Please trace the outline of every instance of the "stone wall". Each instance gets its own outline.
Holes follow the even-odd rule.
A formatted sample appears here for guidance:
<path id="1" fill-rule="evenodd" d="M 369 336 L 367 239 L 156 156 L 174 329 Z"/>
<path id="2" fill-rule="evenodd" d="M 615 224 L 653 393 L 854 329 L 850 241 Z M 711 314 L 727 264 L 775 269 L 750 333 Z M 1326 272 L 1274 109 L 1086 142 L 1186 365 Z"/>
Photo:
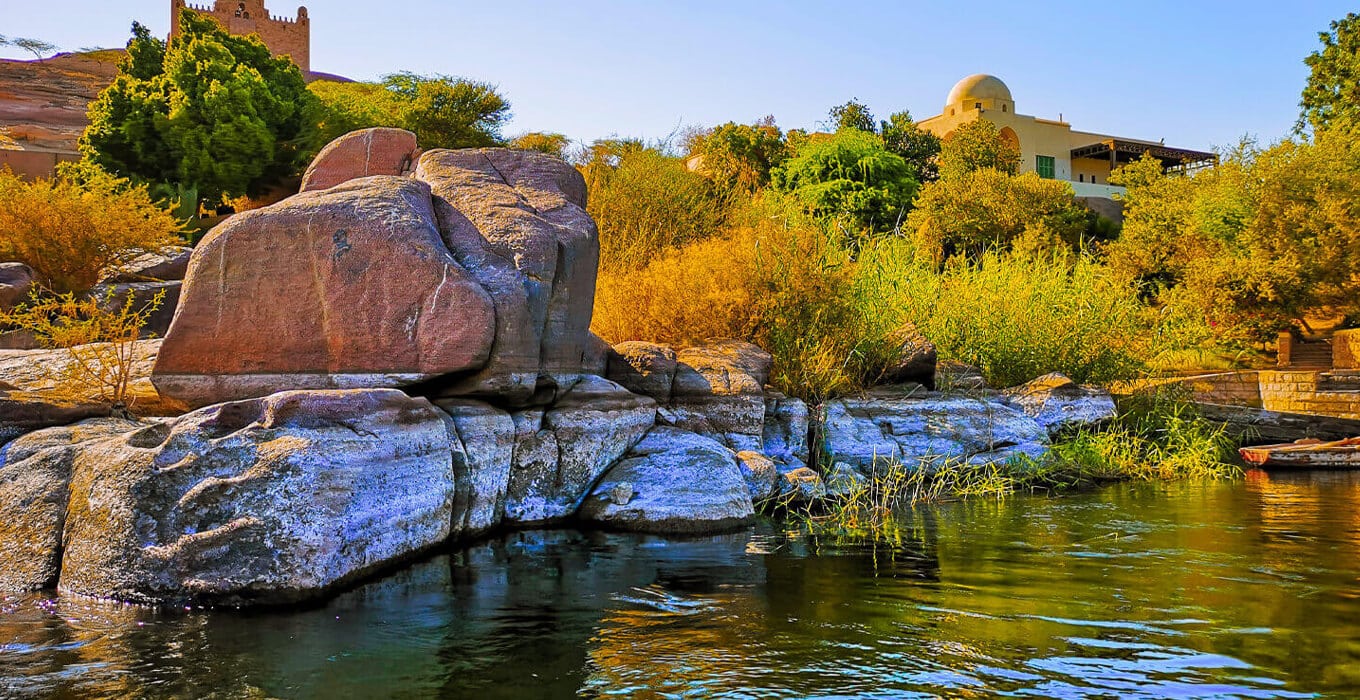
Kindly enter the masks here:
<path id="1" fill-rule="evenodd" d="M 181 9 L 187 8 L 214 18 L 233 35 L 258 34 L 275 56 L 289 56 L 302 71 L 310 72 L 310 24 L 306 7 L 299 7 L 295 18 L 270 15 L 262 0 L 216 0 L 211 8 L 189 4 L 184 0 L 172 0 L 171 38 L 179 33 L 178 18 Z"/>
<path id="2" fill-rule="evenodd" d="M 1337 331 L 1333 337 L 1333 365 L 1335 369 L 1360 369 L 1360 329 L 1355 330 Z"/>
<path id="3" fill-rule="evenodd" d="M 1355 390 L 1355 382 L 1347 381 L 1350 377 L 1329 372 L 1307 371 L 1263 371 L 1258 374 L 1262 407 L 1271 411 L 1311 414 L 1353 419 L 1360 419 L 1360 390 Z"/>
<path id="4" fill-rule="evenodd" d="M 64 162 L 73 162 L 81 159 L 78 153 L 54 151 L 0 150 L 0 171 L 7 167 L 22 179 L 31 180 L 40 178 L 49 179 L 53 177 L 57 164 Z"/>
<path id="5" fill-rule="evenodd" d="M 1262 402 L 1258 371 L 1239 371 L 1235 372 L 1223 372 L 1190 376 L 1121 382 L 1111 386 L 1111 391 L 1117 395 L 1126 395 L 1160 386 L 1179 386 L 1188 391 L 1193 401 L 1212 404 L 1261 408 Z"/>

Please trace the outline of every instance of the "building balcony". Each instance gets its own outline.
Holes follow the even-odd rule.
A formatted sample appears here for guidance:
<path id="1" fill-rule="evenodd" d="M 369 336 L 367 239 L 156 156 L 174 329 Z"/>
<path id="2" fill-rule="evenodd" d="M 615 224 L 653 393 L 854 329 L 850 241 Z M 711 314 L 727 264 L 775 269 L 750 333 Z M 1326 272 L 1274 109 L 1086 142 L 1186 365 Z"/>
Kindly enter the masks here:
<path id="1" fill-rule="evenodd" d="M 1126 188 L 1118 186 L 1090 183 L 1069 181 L 1068 183 L 1072 188 L 1076 197 L 1095 197 L 1111 199 L 1117 194 L 1122 194 L 1126 192 Z"/>

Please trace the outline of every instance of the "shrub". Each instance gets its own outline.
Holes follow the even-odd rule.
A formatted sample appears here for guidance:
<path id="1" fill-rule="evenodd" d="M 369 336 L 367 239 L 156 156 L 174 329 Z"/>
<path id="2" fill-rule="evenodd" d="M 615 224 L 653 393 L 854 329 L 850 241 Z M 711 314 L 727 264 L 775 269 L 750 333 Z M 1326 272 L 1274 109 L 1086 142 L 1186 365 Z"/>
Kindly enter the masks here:
<path id="1" fill-rule="evenodd" d="M 137 342 L 142 327 L 163 302 L 165 293 L 161 291 L 147 304 L 138 307 L 133 294 L 120 306 L 112 304 L 112 290 L 102 298 L 76 295 L 70 292 L 61 295 L 45 294 L 35 290 L 29 301 L 12 311 L 0 311 L 0 327 L 8 326 L 30 331 L 44 347 L 67 349 L 67 361 L 42 368 L 53 387 L 45 393 L 59 400 L 86 401 L 92 397 L 109 404 L 124 405 L 128 399 Z"/>
<path id="2" fill-rule="evenodd" d="M 834 222 L 855 236 L 865 231 L 887 231 L 896 228 L 909 209 L 918 186 L 912 169 L 902 157 L 890 152 L 876 134 L 855 129 L 845 129 L 826 139 L 813 139 L 802 145 L 795 156 L 772 172 L 774 187 L 802 204 L 811 215 Z"/>
<path id="3" fill-rule="evenodd" d="M 18 260 L 33 268 L 41 283 L 58 292 L 84 291 L 97 282 L 102 271 L 179 241 L 180 223 L 150 200 L 145 187 L 138 187 L 104 173 L 85 170 L 80 184 L 65 179 L 24 182 L 8 171 L 0 171 L 0 260 Z"/>
<path id="4" fill-rule="evenodd" d="M 993 123 L 984 118 L 962 124 L 942 140 L 939 158 L 939 176 L 944 179 L 959 178 L 978 170 L 990 168 L 1012 175 L 1018 174 L 1022 154 L 1017 143 L 1005 138 Z"/>

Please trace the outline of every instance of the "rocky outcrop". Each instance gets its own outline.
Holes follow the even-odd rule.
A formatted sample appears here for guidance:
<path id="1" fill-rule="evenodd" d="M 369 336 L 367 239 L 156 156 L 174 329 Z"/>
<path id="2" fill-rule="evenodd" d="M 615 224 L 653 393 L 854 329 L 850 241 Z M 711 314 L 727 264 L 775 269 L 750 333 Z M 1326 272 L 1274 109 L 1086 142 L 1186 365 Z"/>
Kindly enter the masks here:
<path id="1" fill-rule="evenodd" d="M 547 409 L 520 412 L 515 415 L 516 444 L 506 509 L 506 522 L 517 525 L 541 524 L 564 520 L 572 516 L 603 473 L 641 439 L 656 422 L 656 407 L 653 399 L 633 394 L 604 378 L 587 376 Z"/>
<path id="2" fill-rule="evenodd" d="M 305 192 L 326 189 L 356 179 L 376 175 L 399 176 L 410 170 L 419 154 L 416 135 L 406 130 L 382 127 L 359 130 L 343 135 L 325 146 L 317 155 L 304 173 L 300 191 Z"/>
<path id="3" fill-rule="evenodd" d="M 672 388 L 677 370 L 676 352 L 668 346 L 642 341 L 626 341 L 613 346 L 606 364 L 606 377 L 634 393 L 652 397 L 660 404 L 668 404 L 671 399 Z"/>
<path id="4" fill-rule="evenodd" d="M 438 407 L 448 414 L 454 478 L 456 488 L 450 536 L 455 538 L 475 536 L 499 525 L 504 519 L 511 464 L 515 448 L 515 421 L 508 412 L 479 401 L 460 399 L 438 401 Z"/>
<path id="5" fill-rule="evenodd" d="M 28 392 L 16 391 L 0 391 L 0 446 L 27 434 L 47 428 L 69 425 L 89 418 L 106 417 L 110 414 L 110 407 L 94 402 L 86 403 L 61 401 Z"/>
<path id="6" fill-rule="evenodd" d="M 763 433 L 763 453 L 772 459 L 785 471 L 806 466 L 809 461 L 810 412 L 806 403 L 799 399 L 791 398 L 774 391 L 767 391 L 765 398 L 765 411 Z"/>
<path id="7" fill-rule="evenodd" d="M 87 294 L 98 301 L 100 308 L 106 312 L 116 314 L 130 304 L 133 311 L 146 313 L 146 320 L 141 330 L 141 337 L 145 339 L 163 337 L 169 330 L 180 296 L 182 283 L 178 281 L 155 281 L 147 282 L 108 283 L 95 285 Z M 160 298 L 159 304 L 154 303 Z"/>
<path id="8" fill-rule="evenodd" d="M 685 431 L 664 426 L 655 428 L 600 480 L 581 507 L 580 515 L 584 520 L 630 531 L 685 534 L 718 532 L 746 524 L 754 514 L 750 491 L 732 452 L 714 440 Z"/>
<path id="9" fill-rule="evenodd" d="M 27 265 L 17 262 L 0 263 L 0 311 L 8 311 L 27 299 L 32 289 L 35 279 L 34 271 Z"/>
<path id="10" fill-rule="evenodd" d="M 302 193 L 272 206 L 239 214 L 215 228 L 193 253 L 180 304 L 155 371 L 155 384 L 165 394 L 198 406 L 292 389 L 390 387 L 428 382 L 423 394 L 491 399 L 504 406 L 546 405 L 577 381 L 586 366 L 603 364 L 600 342 L 589 333 L 598 251 L 598 232 L 585 210 L 585 182 L 570 164 L 543 154 L 505 149 L 424 152 L 411 177 L 370 176 Z"/>
<path id="11" fill-rule="evenodd" d="M 907 325 L 898 332 L 899 347 L 895 356 L 885 367 L 879 380 L 881 384 L 898 385 L 910 382 L 918 383 L 930 390 L 934 390 L 937 361 L 937 350 L 934 344 L 922 334 L 913 325 Z"/>
<path id="12" fill-rule="evenodd" d="M 658 422 L 715 439 L 735 451 L 760 451 L 763 446 L 765 414 L 765 386 L 772 364 L 771 355 L 753 344 L 737 341 L 721 341 L 676 352 L 676 372 L 671 391 L 671 401 L 658 410 Z"/>
<path id="13" fill-rule="evenodd" d="M 59 381 L 72 358 L 70 349 L 0 350 L 0 378 L 10 389 L 0 386 L 0 402 L 7 402 L 0 409 L 0 445 L 10 437 L 40 428 L 67 424 L 87 417 L 108 416 L 110 407 L 101 396 L 102 386 L 89 382 L 75 383 Z M 149 378 L 162 343 L 159 339 L 137 341 L 131 344 L 128 369 L 129 379 L 125 401 L 127 409 L 140 416 L 161 416 L 180 415 L 187 410 L 183 404 L 158 394 Z"/>
<path id="14" fill-rule="evenodd" d="M 495 340 L 496 317 L 489 294 L 449 255 L 437 228 L 428 186 L 408 178 L 372 177 L 293 197 L 273 206 L 236 215 L 210 232 L 195 250 L 181 294 L 181 302 L 157 360 L 152 379 L 159 391 L 194 405 L 265 395 L 284 390 L 397 386 L 475 370 L 485 364 Z"/>
<path id="15" fill-rule="evenodd" d="M 427 400 L 411 398 L 395 390 L 285 392 L 264 398 L 217 405 L 123 435 L 83 443 L 72 473 L 59 587 L 65 592 L 137 602 L 195 601 L 241 604 L 300 600 L 446 540 L 450 530 L 455 488 L 446 420 Z"/>
<path id="16" fill-rule="evenodd" d="M 1114 400 L 1107 391 L 1094 387 L 1083 387 L 1061 373 L 1051 373 L 1003 392 L 1004 400 L 1035 420 L 1053 436 L 1065 430 L 1096 426 L 1113 419 L 1117 413 Z"/>
<path id="17" fill-rule="evenodd" d="M 1020 411 L 1005 405 L 962 396 L 927 395 L 921 398 L 904 397 L 884 392 L 862 398 L 847 398 L 828 401 L 823 407 L 824 417 L 823 432 L 824 448 L 832 463 L 843 462 L 866 474 L 872 473 L 876 465 L 900 464 L 909 469 L 928 468 L 950 462 L 986 463 L 1007 461 L 1021 455 L 1040 457 L 1047 451 L 1048 433 L 1040 424 Z"/>
<path id="18" fill-rule="evenodd" d="M 107 284 L 130 283 L 154 281 L 180 281 L 185 277 L 193 249 L 186 246 L 168 246 L 156 252 L 143 254 L 109 272 L 100 282 Z"/>
<path id="19" fill-rule="evenodd" d="M 95 419 L 78 424 L 37 431 L 11 441 L 0 450 L 0 536 L 0 591 L 20 592 L 52 587 L 56 584 L 61 564 L 61 551 L 73 468 L 82 443 L 100 438 L 129 432 L 142 426 L 137 422 L 115 419 Z"/>

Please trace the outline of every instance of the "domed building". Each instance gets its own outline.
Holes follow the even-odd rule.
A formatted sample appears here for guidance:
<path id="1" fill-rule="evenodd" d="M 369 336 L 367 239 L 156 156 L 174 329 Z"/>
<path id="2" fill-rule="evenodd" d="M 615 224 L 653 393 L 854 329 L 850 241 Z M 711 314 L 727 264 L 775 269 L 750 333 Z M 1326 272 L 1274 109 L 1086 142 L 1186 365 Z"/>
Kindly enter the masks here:
<path id="1" fill-rule="evenodd" d="M 1003 81 L 993 75 L 977 74 L 962 79 L 950 90 L 942 114 L 919 122 L 921 128 L 946 139 L 962 124 L 980 119 L 992 122 L 1006 139 L 1017 145 L 1021 152 L 1021 172 L 1036 172 L 1043 177 L 1070 181 L 1078 197 L 1108 197 L 1123 190 L 1107 183 L 1112 170 L 1147 153 L 1160 160 L 1166 169 L 1183 168 L 1191 169 L 1215 162 L 1217 156 L 1208 152 L 1169 147 L 1159 142 L 1074 130 L 1067 122 L 1019 114 L 1011 91 Z"/>

